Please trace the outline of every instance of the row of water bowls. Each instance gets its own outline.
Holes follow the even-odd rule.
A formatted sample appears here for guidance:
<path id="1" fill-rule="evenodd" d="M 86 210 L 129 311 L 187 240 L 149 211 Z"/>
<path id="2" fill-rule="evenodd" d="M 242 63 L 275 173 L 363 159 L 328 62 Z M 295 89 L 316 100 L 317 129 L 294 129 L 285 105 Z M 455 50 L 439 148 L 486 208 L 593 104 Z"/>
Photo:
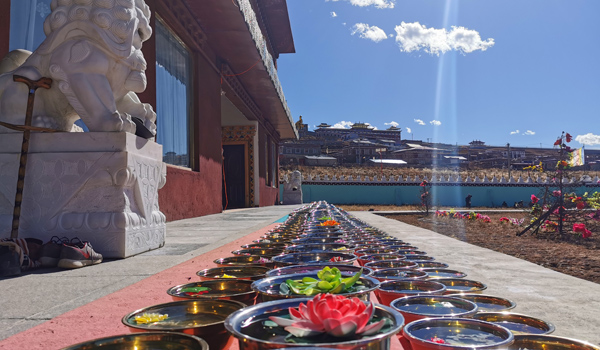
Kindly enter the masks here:
<path id="1" fill-rule="evenodd" d="M 196 272 L 200 281 L 171 287 L 166 291 L 175 301 L 137 310 L 123 317 L 122 321 L 135 334 L 97 340 L 73 346 L 67 349 L 91 349 L 90 344 L 112 345 L 111 349 L 228 349 L 237 337 L 240 350 L 310 347 L 346 349 L 390 349 L 390 337 L 396 335 L 405 349 L 486 349 L 490 348 L 527 349 L 600 349 L 586 342 L 546 335 L 554 331 L 554 326 L 544 320 L 506 311 L 515 308 L 516 304 L 509 299 L 481 294 L 487 288 L 484 283 L 467 279 L 465 273 L 450 269 L 448 265 L 437 261 L 419 248 L 368 225 L 345 212 L 324 202 L 316 202 L 292 212 L 284 223 L 260 238 L 232 252 L 233 256 L 215 260 L 216 267 Z M 337 267 L 346 278 L 362 271 L 359 281 L 362 286 L 361 290 L 340 294 L 369 301 L 373 293 L 377 297 L 376 313 L 393 320 L 394 325 L 375 339 L 354 339 L 323 343 L 287 343 L 280 336 L 261 326 L 270 314 L 277 315 L 308 300 L 305 295 L 284 294 L 279 287 L 288 279 L 317 278 L 317 272 L 326 266 Z M 141 324 L 135 321 L 142 315 L 169 315 L 166 319 Z M 449 340 L 444 344 L 439 344 L 439 338 Z M 319 225 L 328 220 L 331 226 Z"/>

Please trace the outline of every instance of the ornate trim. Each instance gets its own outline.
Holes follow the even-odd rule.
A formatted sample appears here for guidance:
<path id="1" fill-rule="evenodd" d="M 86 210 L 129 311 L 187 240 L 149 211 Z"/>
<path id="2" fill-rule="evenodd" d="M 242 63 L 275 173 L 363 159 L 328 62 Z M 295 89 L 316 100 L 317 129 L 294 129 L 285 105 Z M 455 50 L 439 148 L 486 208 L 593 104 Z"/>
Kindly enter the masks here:
<path id="1" fill-rule="evenodd" d="M 253 125 L 246 126 L 222 126 L 222 142 L 233 141 L 252 141 L 256 133 L 256 127 Z"/>
<path id="2" fill-rule="evenodd" d="M 195 42 L 200 48 L 204 48 L 207 42 L 207 37 L 206 35 L 196 20 L 193 16 L 190 10 L 187 5 L 180 1 L 170 1 L 164 4 L 170 11 L 174 18 L 184 29 L 187 33 Z"/>

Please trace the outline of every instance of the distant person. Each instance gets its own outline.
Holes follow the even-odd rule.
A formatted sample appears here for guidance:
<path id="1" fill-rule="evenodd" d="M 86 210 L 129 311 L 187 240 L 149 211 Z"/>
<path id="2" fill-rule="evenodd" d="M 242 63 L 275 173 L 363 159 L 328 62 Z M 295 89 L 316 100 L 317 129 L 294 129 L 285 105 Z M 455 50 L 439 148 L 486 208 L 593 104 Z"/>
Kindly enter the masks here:
<path id="1" fill-rule="evenodd" d="M 465 199 L 466 206 L 467 208 L 471 208 L 471 203 L 472 195 L 470 194 L 469 193 Z"/>
<path id="2" fill-rule="evenodd" d="M 508 208 L 508 203 L 507 205 L 506 201 L 503 201 L 503 203 L 501 205 L 502 208 Z"/>

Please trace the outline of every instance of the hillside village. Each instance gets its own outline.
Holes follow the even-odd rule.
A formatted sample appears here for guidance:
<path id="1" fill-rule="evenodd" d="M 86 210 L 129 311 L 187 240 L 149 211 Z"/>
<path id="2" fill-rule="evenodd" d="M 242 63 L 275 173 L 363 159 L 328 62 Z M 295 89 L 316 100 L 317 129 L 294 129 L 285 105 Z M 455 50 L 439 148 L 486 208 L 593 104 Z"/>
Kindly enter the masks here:
<path id="1" fill-rule="evenodd" d="M 545 169 L 553 168 L 558 159 L 558 150 L 554 148 L 530 147 L 516 147 L 509 144 L 501 146 L 486 145 L 483 140 L 473 140 L 467 145 L 454 145 L 416 140 L 402 139 L 402 129 L 394 126 L 384 130 L 378 130 L 364 122 L 356 122 L 349 128 L 336 128 L 324 123 L 317 125 L 314 131 L 309 131 L 308 124 L 303 123 L 302 116 L 295 126 L 299 132 L 299 139 L 284 141 L 279 148 L 279 158 L 281 167 L 289 169 L 299 166 L 334 166 L 353 167 L 360 166 L 428 168 L 483 169 L 502 169 L 521 170 L 526 167 L 542 163 Z M 600 150 L 591 150 L 585 149 L 585 165 L 573 170 L 589 170 L 594 171 L 600 169 Z"/>

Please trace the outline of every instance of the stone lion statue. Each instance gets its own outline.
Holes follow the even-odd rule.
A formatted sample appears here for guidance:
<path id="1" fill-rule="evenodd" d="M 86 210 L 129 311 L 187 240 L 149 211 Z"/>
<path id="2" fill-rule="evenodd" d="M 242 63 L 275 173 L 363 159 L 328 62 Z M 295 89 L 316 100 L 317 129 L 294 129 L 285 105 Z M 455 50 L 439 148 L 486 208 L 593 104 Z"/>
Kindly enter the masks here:
<path id="1" fill-rule="evenodd" d="M 144 91 L 146 87 L 146 62 L 141 51 L 142 45 L 153 33 L 149 25 L 150 11 L 144 0 L 51 0 L 51 13 L 44 21 L 45 40 L 33 53 L 23 50 L 11 51 L 0 65 L 0 120 L 11 124 L 22 125 L 25 117 L 28 93 L 27 85 L 13 81 L 13 74 L 21 75 L 33 80 L 48 76 L 53 80 L 51 89 L 37 89 L 34 108 L 32 125 L 66 131 L 74 131 L 74 122 L 81 118 L 90 131 L 116 132 L 121 131 L 136 133 L 136 121 L 139 135 L 141 129 L 145 129 L 146 138 L 152 138 L 156 133 L 156 115 L 151 106 L 140 102 L 136 94 Z M 0 126 L 0 133 L 11 131 Z"/>

